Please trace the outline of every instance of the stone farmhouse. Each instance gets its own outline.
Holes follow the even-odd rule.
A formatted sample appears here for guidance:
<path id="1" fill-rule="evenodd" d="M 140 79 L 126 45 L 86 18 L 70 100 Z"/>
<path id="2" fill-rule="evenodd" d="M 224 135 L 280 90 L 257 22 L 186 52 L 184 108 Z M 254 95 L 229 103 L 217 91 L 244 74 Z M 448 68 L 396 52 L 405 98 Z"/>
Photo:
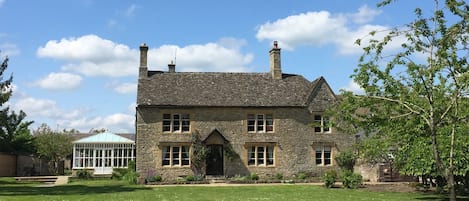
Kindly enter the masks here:
<path id="1" fill-rule="evenodd" d="M 148 46 L 144 43 L 140 47 L 140 60 L 136 116 L 136 168 L 142 177 L 151 171 L 161 175 L 164 180 L 174 180 L 178 177 L 195 174 L 191 168 L 191 142 L 193 133 L 198 133 L 204 145 L 210 151 L 205 161 L 204 174 L 228 177 L 238 175 L 258 174 L 261 178 L 281 174 L 287 178 L 303 173 L 319 177 L 325 170 L 338 167 L 333 159 L 335 154 L 350 147 L 355 140 L 354 135 L 344 134 L 329 126 L 329 118 L 323 113 L 337 98 L 324 78 L 320 77 L 311 82 L 300 75 L 282 73 L 281 64 L 281 50 L 275 41 L 273 47 L 269 52 L 270 58 L 270 72 L 266 73 L 177 72 L 175 64 L 168 64 L 168 71 L 149 71 L 147 65 Z"/>

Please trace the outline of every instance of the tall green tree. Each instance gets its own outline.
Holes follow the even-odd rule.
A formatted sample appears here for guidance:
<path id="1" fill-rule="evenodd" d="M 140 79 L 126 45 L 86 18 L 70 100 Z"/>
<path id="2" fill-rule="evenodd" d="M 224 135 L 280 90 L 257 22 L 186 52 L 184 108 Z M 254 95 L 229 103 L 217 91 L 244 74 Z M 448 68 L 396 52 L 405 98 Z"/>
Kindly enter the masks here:
<path id="1" fill-rule="evenodd" d="M 352 77 L 357 84 L 365 90 L 365 95 L 361 96 L 354 95 L 349 92 L 343 92 L 343 100 L 337 108 L 341 113 L 335 117 L 349 124 L 343 124 L 344 128 L 363 131 L 374 136 L 374 140 L 379 139 L 386 140 L 386 145 L 396 150 L 396 159 L 419 168 L 411 171 L 435 171 L 434 173 L 445 178 L 448 184 L 450 201 L 456 200 L 455 184 L 454 179 L 455 174 L 468 174 L 467 157 L 463 154 L 467 149 L 468 136 L 467 129 L 469 113 L 468 109 L 469 81 L 468 62 L 469 20 L 469 5 L 463 0 L 447 0 L 443 2 L 434 0 L 434 9 L 429 16 L 425 16 L 420 8 L 415 9 L 416 19 L 408 24 L 391 30 L 382 39 L 371 39 L 367 44 Z M 401 49 L 397 52 L 387 49 L 388 44 L 401 40 Z M 386 0 L 378 5 L 384 6 L 394 1 Z M 365 38 L 355 41 L 359 46 Z M 377 31 L 369 33 L 376 36 Z"/>
<path id="2" fill-rule="evenodd" d="M 46 124 L 42 124 L 38 129 L 33 132 L 35 139 L 35 145 L 37 150 L 36 154 L 42 159 L 45 159 L 48 163 L 50 171 L 55 174 L 58 174 L 59 166 L 58 167 L 59 162 L 65 160 L 67 156 L 71 155 L 73 152 L 72 137 L 67 133 L 61 133 L 54 131 Z"/>
<path id="3" fill-rule="evenodd" d="M 8 66 L 8 56 L 3 61 L 0 67 L 0 152 L 15 154 L 27 154 L 32 153 L 34 149 L 31 136 L 28 127 L 34 122 L 30 121 L 25 121 L 26 114 L 22 111 L 15 113 L 15 111 L 10 111 L 10 107 L 4 105 L 10 98 L 12 94 L 12 84 L 13 78 L 11 75 L 5 80 L 3 80 L 4 73 Z"/>

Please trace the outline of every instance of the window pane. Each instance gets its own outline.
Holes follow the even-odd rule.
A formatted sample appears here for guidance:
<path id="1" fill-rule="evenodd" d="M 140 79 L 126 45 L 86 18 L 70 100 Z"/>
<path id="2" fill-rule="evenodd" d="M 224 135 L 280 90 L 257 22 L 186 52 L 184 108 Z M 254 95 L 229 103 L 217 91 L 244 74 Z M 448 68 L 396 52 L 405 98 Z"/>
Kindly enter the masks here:
<path id="1" fill-rule="evenodd" d="M 315 132 L 322 132 L 322 128 L 321 130 L 322 124 L 322 116 L 320 115 L 314 115 L 314 126 Z"/>
<path id="2" fill-rule="evenodd" d="M 183 114 L 182 117 L 182 131 L 184 132 L 188 132 L 190 129 L 190 118 L 189 114 Z"/>
<path id="3" fill-rule="evenodd" d="M 255 147 L 251 147 L 248 151 L 248 165 L 255 165 Z"/>
<path id="4" fill-rule="evenodd" d="M 257 165 L 264 165 L 264 147 L 257 147 Z"/>
<path id="5" fill-rule="evenodd" d="M 322 147 L 316 147 L 315 151 L 316 165 L 322 165 Z"/>
<path id="6" fill-rule="evenodd" d="M 172 165 L 178 165 L 180 164 L 179 160 L 180 162 L 180 147 L 172 147 Z"/>
<path id="7" fill-rule="evenodd" d="M 266 115 L 266 131 L 268 132 L 272 132 L 273 130 L 273 116 L 271 115 Z"/>
<path id="8" fill-rule="evenodd" d="M 166 130 L 166 132 L 170 131 L 171 127 L 171 115 L 169 114 L 163 114 L 163 129 L 164 133 Z"/>
<path id="9" fill-rule="evenodd" d="M 264 115 L 260 114 L 262 115 L 257 115 L 257 131 L 260 132 L 264 131 Z"/>
<path id="10" fill-rule="evenodd" d="M 189 147 L 187 146 L 183 146 L 181 147 L 182 149 L 181 153 L 182 159 L 182 165 L 189 165 L 189 160 L 190 162 L 189 155 Z"/>
<path id="11" fill-rule="evenodd" d="M 181 131 L 180 130 L 180 116 L 179 114 L 175 114 L 174 116 L 173 114 L 173 132 Z"/>
<path id="12" fill-rule="evenodd" d="M 163 150 L 163 154 L 162 159 L 163 157 L 162 165 L 170 165 L 170 147 L 168 146 L 166 147 L 164 147 Z"/>
<path id="13" fill-rule="evenodd" d="M 326 146 L 325 148 L 324 146 L 324 165 L 330 165 L 331 163 L 331 147 Z"/>
<path id="14" fill-rule="evenodd" d="M 270 146 L 265 147 L 267 148 L 267 165 L 273 165 L 274 163 L 274 147 Z"/>
<path id="15" fill-rule="evenodd" d="M 255 116 L 252 114 L 248 114 L 248 131 L 251 132 L 255 131 Z"/>

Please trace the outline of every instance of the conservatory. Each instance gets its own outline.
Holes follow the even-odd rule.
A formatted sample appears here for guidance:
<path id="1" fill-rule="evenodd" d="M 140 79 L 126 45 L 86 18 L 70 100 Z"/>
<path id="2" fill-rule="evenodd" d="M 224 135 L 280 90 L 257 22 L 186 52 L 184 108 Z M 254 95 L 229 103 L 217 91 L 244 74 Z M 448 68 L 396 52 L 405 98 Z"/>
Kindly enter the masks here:
<path id="1" fill-rule="evenodd" d="M 100 174 L 112 174 L 113 168 L 127 168 L 129 161 L 135 160 L 135 141 L 109 132 L 101 133 L 77 140 L 73 142 L 73 170 L 77 170 L 82 169 L 91 170 L 95 175 Z"/>

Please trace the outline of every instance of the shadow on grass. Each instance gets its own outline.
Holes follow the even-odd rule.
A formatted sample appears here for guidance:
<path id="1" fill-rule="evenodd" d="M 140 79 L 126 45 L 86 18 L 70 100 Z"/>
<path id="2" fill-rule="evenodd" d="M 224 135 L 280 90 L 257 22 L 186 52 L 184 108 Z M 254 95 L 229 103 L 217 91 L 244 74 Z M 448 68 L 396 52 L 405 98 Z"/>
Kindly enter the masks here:
<path id="1" fill-rule="evenodd" d="M 151 188 L 135 186 L 118 185 L 102 186 L 97 186 L 77 185 L 69 184 L 69 185 L 49 187 L 31 186 L 0 186 L 0 196 L 19 196 L 24 195 L 28 196 L 41 195 L 79 195 L 102 194 L 109 194 L 119 192 L 126 192 L 146 190 L 150 190 Z"/>
<path id="2" fill-rule="evenodd" d="M 418 200 L 427 201 L 427 200 L 430 201 L 449 201 L 449 199 L 448 195 L 432 193 L 428 194 L 427 194 L 419 198 L 417 198 Z M 469 201 L 469 197 L 467 196 L 458 196 L 457 199 L 459 201 Z"/>

